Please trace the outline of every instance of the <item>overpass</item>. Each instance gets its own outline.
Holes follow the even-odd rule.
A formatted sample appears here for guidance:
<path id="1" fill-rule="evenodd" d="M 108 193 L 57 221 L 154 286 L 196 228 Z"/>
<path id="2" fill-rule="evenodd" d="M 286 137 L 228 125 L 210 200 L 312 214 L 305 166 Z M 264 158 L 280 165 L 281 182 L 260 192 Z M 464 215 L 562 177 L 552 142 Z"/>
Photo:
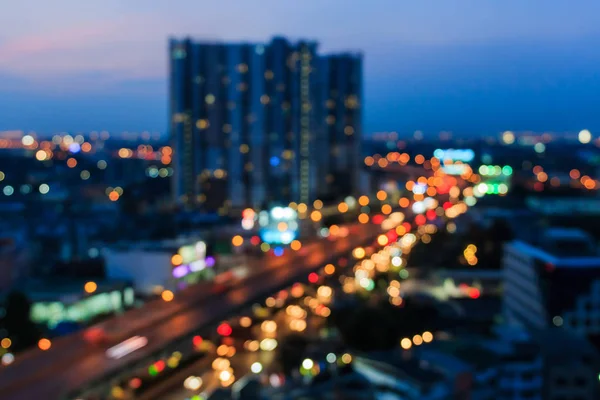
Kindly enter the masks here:
<path id="1" fill-rule="evenodd" d="M 133 310 L 100 325 L 121 340 L 137 335 L 147 338 L 147 346 L 118 359 L 106 357 L 106 349 L 116 343 L 103 346 L 93 345 L 86 341 L 83 332 L 53 340 L 52 349 L 44 352 L 34 349 L 18 354 L 14 363 L 0 370 L 0 391 L 2 400 L 61 399 L 88 399 L 80 394 L 92 391 L 97 393 L 109 391 L 111 380 L 117 379 L 129 370 L 148 365 L 165 352 L 174 342 L 190 339 L 202 329 L 218 323 L 240 309 L 298 281 L 306 280 L 307 274 L 350 253 L 355 247 L 372 241 L 381 229 L 374 225 L 350 226 L 351 233 L 346 237 L 307 244 L 297 252 L 288 252 L 280 257 L 271 256 L 255 262 L 249 266 L 250 274 L 225 292 L 214 293 L 210 284 L 198 284 L 177 294 L 177 299 L 172 302 L 154 301 L 139 309 Z"/>

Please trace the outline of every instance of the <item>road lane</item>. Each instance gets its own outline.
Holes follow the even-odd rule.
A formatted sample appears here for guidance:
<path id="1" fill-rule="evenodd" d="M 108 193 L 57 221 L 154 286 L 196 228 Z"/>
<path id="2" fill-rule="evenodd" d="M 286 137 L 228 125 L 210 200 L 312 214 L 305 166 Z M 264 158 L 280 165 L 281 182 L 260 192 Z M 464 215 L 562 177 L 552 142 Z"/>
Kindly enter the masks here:
<path id="1" fill-rule="evenodd" d="M 199 307 L 186 309 L 162 323 L 136 331 L 135 334 L 148 337 L 149 341 L 148 346 L 119 360 L 108 359 L 104 353 L 105 349 L 99 349 L 86 344 L 81 335 L 76 335 L 72 338 L 66 338 L 51 351 L 44 353 L 37 351 L 33 355 L 29 354 L 17 360 L 16 364 L 0 370 L 0 392 L 4 400 L 29 400 L 33 398 L 57 399 L 66 392 L 82 387 L 90 381 L 100 379 L 135 360 L 140 360 L 163 348 L 177 338 L 191 334 L 201 326 L 205 326 L 225 318 L 234 311 L 242 307 L 247 303 L 265 294 L 269 295 L 276 288 L 283 286 L 296 279 L 302 274 L 318 268 L 334 258 L 349 251 L 354 247 L 362 244 L 377 232 L 377 227 L 367 225 L 358 229 L 353 229 L 349 236 L 333 241 L 324 240 L 304 247 L 296 254 L 266 260 L 261 268 L 269 268 L 269 273 L 257 280 L 250 276 L 243 284 L 220 296 L 211 296 L 209 304 Z M 125 315 L 123 322 L 127 323 Z"/>

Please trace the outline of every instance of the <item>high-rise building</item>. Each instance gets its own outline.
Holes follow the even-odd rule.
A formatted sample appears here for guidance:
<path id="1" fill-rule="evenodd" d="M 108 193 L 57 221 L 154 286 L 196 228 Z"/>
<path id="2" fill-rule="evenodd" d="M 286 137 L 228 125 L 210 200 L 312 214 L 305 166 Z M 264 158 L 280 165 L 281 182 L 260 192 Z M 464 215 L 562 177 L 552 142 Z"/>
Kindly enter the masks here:
<path id="1" fill-rule="evenodd" d="M 340 54 L 320 57 L 317 71 L 319 84 L 318 89 L 319 104 L 316 110 L 319 130 L 316 139 L 319 151 L 317 155 L 319 172 L 318 183 L 318 190 L 319 196 L 334 196 L 338 193 L 351 195 L 358 195 L 359 183 L 359 175 L 362 158 L 360 152 L 362 125 L 362 109 L 361 105 L 362 93 L 362 56 L 354 54 Z"/>
<path id="2" fill-rule="evenodd" d="M 347 55 L 318 57 L 316 43 L 307 41 L 292 43 L 282 38 L 275 38 L 268 44 L 237 44 L 197 43 L 187 39 L 170 41 L 171 76 L 170 81 L 171 134 L 174 148 L 174 163 L 173 189 L 176 202 L 189 207 L 218 208 L 226 211 L 229 207 L 238 208 L 249 206 L 261 208 L 270 203 L 310 202 L 331 186 L 342 195 L 352 194 L 356 190 L 331 185 L 338 180 L 336 173 L 357 173 L 359 157 L 355 157 L 360 141 L 361 58 Z M 326 109 L 333 102 L 339 106 Z"/>

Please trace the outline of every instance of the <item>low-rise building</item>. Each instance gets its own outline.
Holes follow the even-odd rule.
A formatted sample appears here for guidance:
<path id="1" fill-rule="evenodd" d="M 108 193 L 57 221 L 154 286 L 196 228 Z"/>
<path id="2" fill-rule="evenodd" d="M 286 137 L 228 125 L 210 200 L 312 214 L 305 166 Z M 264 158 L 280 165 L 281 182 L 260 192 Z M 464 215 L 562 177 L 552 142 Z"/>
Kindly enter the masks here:
<path id="1" fill-rule="evenodd" d="M 101 316 L 123 311 L 127 308 L 133 306 L 135 299 L 135 295 L 130 283 L 126 281 L 110 280 L 99 280 L 91 281 L 56 279 L 46 280 L 31 280 L 14 288 L 14 290 L 23 293 L 31 303 L 30 318 L 35 324 L 44 325 L 49 329 L 53 330 L 63 323 L 67 323 L 82 326 Z"/>
<path id="2" fill-rule="evenodd" d="M 495 400 L 511 400 L 518 399 L 541 400 L 543 381 L 542 377 L 543 365 L 543 360 L 538 348 L 528 335 L 521 331 L 504 328 L 496 330 L 493 336 L 482 336 L 464 337 L 441 341 L 436 341 L 431 344 L 414 350 L 415 357 L 419 359 L 422 365 L 426 365 L 445 376 L 461 376 L 460 381 L 455 378 L 447 382 L 459 382 L 462 386 L 455 385 L 455 398 L 460 399 Z"/>
<path id="3" fill-rule="evenodd" d="M 146 295 L 157 294 L 166 289 L 174 291 L 184 288 L 188 285 L 214 276 L 212 268 L 215 264 L 215 257 L 207 254 L 207 247 L 205 242 L 196 238 L 183 238 L 171 240 L 148 242 L 126 243 L 111 247 L 104 248 L 102 253 L 105 260 L 107 277 L 114 279 L 126 279 L 132 281 L 137 292 Z"/>
<path id="4" fill-rule="evenodd" d="M 540 346 L 544 360 L 544 399 L 551 400 L 564 400 L 568 399 L 587 400 L 595 400 L 600 398 L 600 384 L 599 380 L 600 360 L 597 350 L 584 338 L 574 333 L 564 329 L 555 328 L 534 334 L 534 338 Z"/>

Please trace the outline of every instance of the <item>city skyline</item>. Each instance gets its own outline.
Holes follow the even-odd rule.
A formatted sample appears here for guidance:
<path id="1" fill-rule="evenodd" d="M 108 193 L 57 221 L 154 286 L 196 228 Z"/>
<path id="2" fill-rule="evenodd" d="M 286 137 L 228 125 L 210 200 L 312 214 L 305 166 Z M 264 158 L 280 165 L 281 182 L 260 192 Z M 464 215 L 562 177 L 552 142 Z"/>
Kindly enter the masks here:
<path id="1" fill-rule="evenodd" d="M 599 44 L 600 31 L 592 22 L 600 6 L 588 0 L 575 5 L 509 1 L 499 5 L 469 1 L 455 2 L 451 5 L 427 2 L 412 5 L 380 0 L 366 8 L 360 2 L 331 1 L 326 4 L 307 4 L 291 13 L 289 7 L 270 1 L 261 2 L 261 7 L 240 4 L 204 5 L 181 1 L 177 9 L 135 1 L 125 4 L 116 0 L 88 5 L 84 8 L 72 0 L 64 0 L 52 6 L 33 1 L 12 5 L 0 18 L 3 28 L 0 34 L 0 128 L 44 131 L 135 130 L 156 130 L 166 133 L 168 120 L 166 49 L 168 37 L 175 35 L 203 40 L 263 42 L 278 34 L 294 40 L 303 37 L 318 41 L 322 52 L 361 51 L 365 53 L 365 109 L 364 132 L 395 130 L 406 133 L 419 129 L 430 135 L 445 130 L 466 134 L 493 134 L 503 130 L 574 131 L 585 128 L 596 131 L 600 124 L 592 106 L 600 99 L 600 81 L 594 69 L 600 58 L 593 49 Z M 343 8 L 345 18 L 335 17 Z"/>

